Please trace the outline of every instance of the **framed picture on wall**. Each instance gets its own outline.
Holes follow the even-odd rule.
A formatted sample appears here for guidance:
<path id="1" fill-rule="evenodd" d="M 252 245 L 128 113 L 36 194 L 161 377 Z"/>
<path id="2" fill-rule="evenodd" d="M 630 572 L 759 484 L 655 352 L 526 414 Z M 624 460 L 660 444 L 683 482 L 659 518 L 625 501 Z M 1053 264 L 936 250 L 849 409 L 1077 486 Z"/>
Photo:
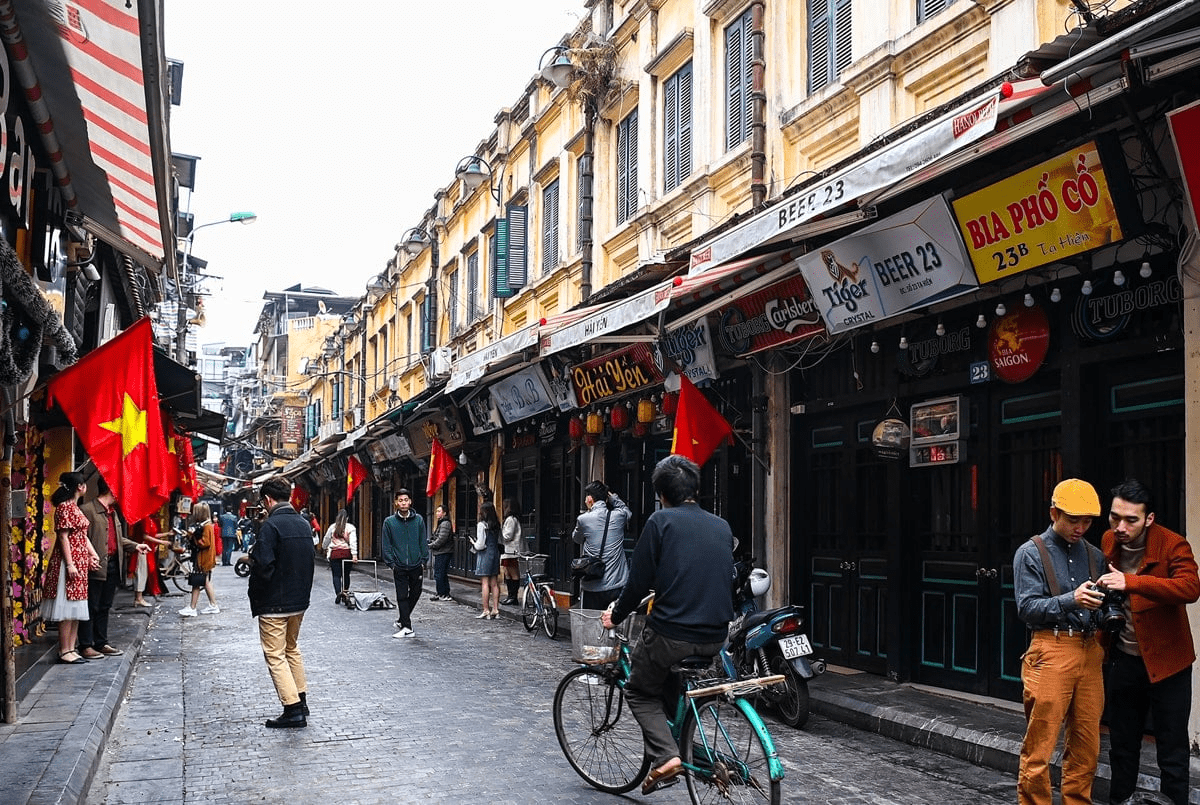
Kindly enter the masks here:
<path id="1" fill-rule="evenodd" d="M 964 437 L 968 430 L 967 409 L 961 396 L 951 396 L 924 401 L 912 404 L 910 412 L 911 445 L 916 446 L 956 441 Z"/>

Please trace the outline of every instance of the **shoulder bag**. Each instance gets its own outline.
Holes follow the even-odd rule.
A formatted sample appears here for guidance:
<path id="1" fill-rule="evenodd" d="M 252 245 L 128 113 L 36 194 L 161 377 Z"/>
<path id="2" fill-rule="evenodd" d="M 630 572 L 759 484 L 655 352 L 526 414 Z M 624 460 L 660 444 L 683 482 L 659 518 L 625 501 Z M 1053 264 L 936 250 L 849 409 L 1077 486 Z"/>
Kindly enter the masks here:
<path id="1" fill-rule="evenodd" d="M 606 514 L 604 531 L 598 556 L 584 555 L 573 560 L 571 565 L 572 575 L 586 581 L 602 579 L 606 570 L 606 563 L 604 559 L 604 553 L 611 514 L 611 508 Z"/>

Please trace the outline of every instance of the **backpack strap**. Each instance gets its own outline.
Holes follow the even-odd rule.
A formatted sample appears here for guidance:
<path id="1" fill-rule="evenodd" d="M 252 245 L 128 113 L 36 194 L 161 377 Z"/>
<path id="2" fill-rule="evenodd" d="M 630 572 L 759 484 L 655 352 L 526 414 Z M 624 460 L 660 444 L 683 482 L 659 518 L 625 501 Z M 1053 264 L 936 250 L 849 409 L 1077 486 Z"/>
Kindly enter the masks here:
<path id="1" fill-rule="evenodd" d="M 1047 548 L 1044 540 L 1041 535 L 1036 535 L 1031 538 L 1040 552 L 1047 581 L 1052 595 L 1057 596 L 1061 594 L 1061 589 Z M 1089 552 L 1089 565 L 1091 562 L 1091 555 Z"/>

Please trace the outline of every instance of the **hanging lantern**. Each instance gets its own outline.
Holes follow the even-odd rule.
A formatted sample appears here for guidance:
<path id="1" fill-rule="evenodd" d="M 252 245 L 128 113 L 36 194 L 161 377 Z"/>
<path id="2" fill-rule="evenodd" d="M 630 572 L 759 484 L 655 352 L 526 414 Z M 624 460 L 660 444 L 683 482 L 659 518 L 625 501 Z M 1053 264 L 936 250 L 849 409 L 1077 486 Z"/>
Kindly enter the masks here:
<path id="1" fill-rule="evenodd" d="M 588 413 L 586 423 L 586 431 L 588 435 L 595 436 L 603 433 L 604 429 L 604 422 L 602 416 L 597 412 L 592 412 Z"/>
<path id="2" fill-rule="evenodd" d="M 668 392 L 664 394 L 660 407 L 663 413 L 667 415 L 674 415 L 677 407 L 678 399 L 678 392 Z"/>
<path id="3" fill-rule="evenodd" d="M 637 424 L 647 424 L 654 420 L 655 410 L 653 401 L 649 398 L 644 398 L 638 402 L 637 411 Z"/>
<path id="4" fill-rule="evenodd" d="M 596 446 L 599 442 L 599 437 L 596 435 L 588 433 L 585 437 L 585 443 L 590 446 Z"/>
<path id="5" fill-rule="evenodd" d="M 569 421 L 569 437 L 574 442 L 580 441 L 584 438 L 585 432 L 584 422 L 581 417 L 576 417 L 572 416 Z"/>
<path id="6" fill-rule="evenodd" d="M 632 428 L 632 434 L 638 438 L 643 438 L 649 433 L 649 425 L 640 421 L 635 423 Z"/>
<path id="7" fill-rule="evenodd" d="M 619 431 L 623 431 L 630 427 L 631 423 L 631 415 L 630 410 L 626 404 L 618 404 L 613 409 L 610 416 L 610 421 L 613 429 Z"/>

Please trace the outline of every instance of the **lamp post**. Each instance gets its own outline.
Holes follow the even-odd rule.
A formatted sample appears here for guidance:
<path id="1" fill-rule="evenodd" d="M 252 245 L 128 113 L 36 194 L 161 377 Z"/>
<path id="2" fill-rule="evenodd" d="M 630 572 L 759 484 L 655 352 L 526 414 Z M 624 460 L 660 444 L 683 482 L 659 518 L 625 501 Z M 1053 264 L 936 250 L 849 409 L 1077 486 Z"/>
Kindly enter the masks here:
<path id="1" fill-rule="evenodd" d="M 175 354 L 177 362 L 187 365 L 186 335 L 187 329 L 187 307 L 183 283 L 190 278 L 190 257 L 196 232 L 202 228 L 228 223 L 239 223 L 247 225 L 254 222 L 258 217 L 254 212 L 232 212 L 228 218 L 194 226 L 186 237 L 185 249 L 178 279 L 177 296 L 176 332 Z"/>
<path id="2" fill-rule="evenodd" d="M 437 274 L 440 263 L 439 248 L 434 224 L 430 224 L 428 233 L 423 227 L 415 227 L 406 232 L 400 245 L 406 253 L 413 257 L 418 256 L 427 244 L 431 247 L 431 270 L 426 289 L 426 297 L 427 313 L 425 319 L 428 344 L 421 343 L 421 352 L 429 352 L 436 347 L 437 303 Z"/>

